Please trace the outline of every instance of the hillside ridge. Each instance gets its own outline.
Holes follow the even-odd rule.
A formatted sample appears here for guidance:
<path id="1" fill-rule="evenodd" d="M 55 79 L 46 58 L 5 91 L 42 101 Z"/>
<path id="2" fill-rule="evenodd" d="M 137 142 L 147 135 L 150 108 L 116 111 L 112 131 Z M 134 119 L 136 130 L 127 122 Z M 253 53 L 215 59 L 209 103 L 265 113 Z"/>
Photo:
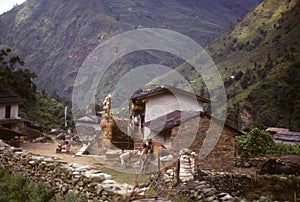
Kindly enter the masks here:
<path id="1" fill-rule="evenodd" d="M 113 36 L 124 31 L 136 29 L 142 27 L 154 27 L 174 30 L 191 37 L 198 42 L 203 45 L 208 43 L 222 33 L 229 29 L 236 23 L 238 19 L 245 15 L 249 9 L 256 5 L 259 0 L 248 0 L 241 2 L 237 0 L 229 2 L 224 0 L 208 1 L 194 1 L 185 2 L 177 0 L 171 1 L 140 1 L 128 0 L 124 1 L 94 0 L 89 1 L 79 0 L 75 2 L 70 0 L 62 1 L 54 0 L 50 1 L 44 0 L 27 0 L 24 4 L 17 6 L 10 11 L 0 16 L 0 44 L 4 44 L 14 49 L 26 63 L 30 69 L 38 75 L 36 82 L 39 88 L 46 89 L 47 92 L 70 98 L 72 91 L 73 82 L 82 63 L 87 56 L 99 43 L 99 37 L 102 32 L 111 33 Z"/>

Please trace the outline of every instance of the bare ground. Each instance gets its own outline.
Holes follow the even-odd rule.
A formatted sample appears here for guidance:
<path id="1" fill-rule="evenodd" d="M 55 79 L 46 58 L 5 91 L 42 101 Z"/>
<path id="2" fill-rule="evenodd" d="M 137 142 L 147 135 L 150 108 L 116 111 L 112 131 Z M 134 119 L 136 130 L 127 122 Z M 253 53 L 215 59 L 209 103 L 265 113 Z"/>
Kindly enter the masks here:
<path id="1" fill-rule="evenodd" d="M 94 166 L 101 167 L 101 165 L 94 157 L 84 156 L 75 156 L 76 152 L 80 149 L 80 146 L 72 146 L 71 148 L 71 152 L 67 154 L 68 153 L 56 153 L 56 149 L 59 143 L 58 142 L 50 143 L 34 143 L 28 142 L 21 145 L 21 148 L 32 153 L 36 155 L 47 156 L 52 157 L 56 157 L 62 160 L 66 161 L 70 163 L 76 163 L 84 165 L 89 165 Z"/>

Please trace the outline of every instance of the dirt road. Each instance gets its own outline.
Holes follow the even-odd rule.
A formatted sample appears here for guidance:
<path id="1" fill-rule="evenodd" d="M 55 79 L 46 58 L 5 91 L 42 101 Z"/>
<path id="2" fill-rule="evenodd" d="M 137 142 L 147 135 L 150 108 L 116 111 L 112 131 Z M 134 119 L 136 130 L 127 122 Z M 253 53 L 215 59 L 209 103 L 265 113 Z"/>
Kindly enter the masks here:
<path id="1" fill-rule="evenodd" d="M 93 157 L 85 156 L 75 156 L 75 154 L 80 148 L 80 146 L 73 146 L 71 147 L 71 151 L 69 154 L 65 153 L 56 153 L 56 149 L 59 143 L 56 142 L 52 143 L 34 143 L 28 142 L 21 145 L 21 148 L 34 154 L 44 156 L 56 157 L 62 160 L 64 160 L 70 163 L 72 163 L 72 162 L 84 165 L 89 165 L 93 166 L 102 167 L 100 163 Z"/>

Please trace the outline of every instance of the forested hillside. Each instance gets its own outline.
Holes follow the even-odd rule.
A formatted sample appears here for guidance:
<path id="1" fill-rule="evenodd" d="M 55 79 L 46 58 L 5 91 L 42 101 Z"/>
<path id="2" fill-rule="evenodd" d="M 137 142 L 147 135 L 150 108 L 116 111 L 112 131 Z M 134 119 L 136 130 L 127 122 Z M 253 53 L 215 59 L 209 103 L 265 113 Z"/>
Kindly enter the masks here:
<path id="1" fill-rule="evenodd" d="M 300 130 L 300 46 L 299 37 L 300 27 L 299 23 L 300 11 L 300 3 L 296 0 L 265 0 L 256 8 L 241 20 L 241 22 L 230 32 L 223 35 L 206 48 L 209 53 L 217 64 L 223 77 L 228 99 L 229 118 L 233 124 L 240 128 L 250 128 L 254 126 L 260 126 L 262 127 L 273 126 L 290 128 L 292 130 Z"/>

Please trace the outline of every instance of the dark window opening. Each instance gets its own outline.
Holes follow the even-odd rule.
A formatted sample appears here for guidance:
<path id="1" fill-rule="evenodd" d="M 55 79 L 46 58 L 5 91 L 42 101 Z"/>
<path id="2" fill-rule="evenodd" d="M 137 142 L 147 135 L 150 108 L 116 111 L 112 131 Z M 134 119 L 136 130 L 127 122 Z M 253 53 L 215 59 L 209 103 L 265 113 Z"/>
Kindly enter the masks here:
<path id="1" fill-rule="evenodd" d="M 11 116 L 11 105 L 6 105 L 5 108 L 5 118 L 10 118 Z"/>

